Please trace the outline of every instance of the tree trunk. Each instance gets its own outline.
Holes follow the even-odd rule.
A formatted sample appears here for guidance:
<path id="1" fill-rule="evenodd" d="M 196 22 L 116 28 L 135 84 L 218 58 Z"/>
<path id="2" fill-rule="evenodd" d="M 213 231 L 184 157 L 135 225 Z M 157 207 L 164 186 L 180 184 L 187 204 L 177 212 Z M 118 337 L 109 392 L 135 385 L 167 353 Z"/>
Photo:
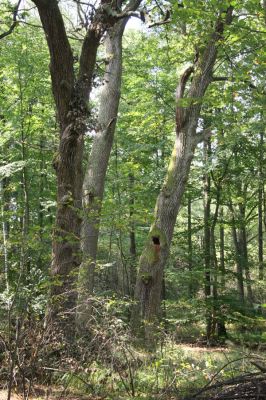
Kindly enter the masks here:
<path id="1" fill-rule="evenodd" d="M 223 293 L 225 289 L 225 248 L 224 250 L 225 242 L 224 222 L 223 220 L 224 218 L 224 210 L 222 206 L 220 209 L 220 221 L 219 234 L 220 240 L 219 244 L 220 252 L 220 264 L 221 284 L 221 289 Z"/>
<path id="2" fill-rule="evenodd" d="M 3 178 L 0 182 L 1 205 L 2 232 L 3 242 L 3 261 L 4 270 L 0 273 L 4 272 L 5 282 L 5 288 L 7 293 L 8 311 L 10 307 L 9 292 L 9 255 L 8 250 L 9 228 L 9 224 L 7 214 L 10 208 L 10 197 L 8 193 L 9 178 Z"/>
<path id="3" fill-rule="evenodd" d="M 92 294 L 94 287 L 94 274 L 96 259 L 98 242 L 101 207 L 102 203 L 106 173 L 114 136 L 116 124 L 120 95 L 122 68 L 122 37 L 126 23 L 126 19 L 117 23 L 113 28 L 109 30 L 106 39 L 106 61 L 107 65 L 104 77 L 104 84 L 101 92 L 99 114 L 96 130 L 96 135 L 94 139 L 89 159 L 89 164 L 86 173 L 83 186 L 83 202 L 84 212 L 83 237 L 83 261 L 80 272 L 80 281 L 81 299 L 86 300 L 87 296 Z"/>
<path id="4" fill-rule="evenodd" d="M 52 87 L 57 113 L 57 118 L 60 130 L 60 138 L 58 154 L 54 162 L 57 176 L 57 210 L 53 240 L 52 277 L 52 283 L 51 290 L 52 300 L 50 304 L 49 316 L 53 319 L 61 311 L 64 315 L 60 322 L 62 327 L 73 324 L 74 320 L 73 308 L 76 302 L 76 291 L 73 285 L 76 281 L 76 273 L 81 261 L 80 239 L 83 173 L 82 169 L 84 136 L 87 129 L 88 103 L 90 94 L 97 51 L 101 39 L 104 33 L 120 20 L 117 15 L 122 13 L 119 6 L 123 3 L 110 0 L 101 0 L 93 15 L 82 44 L 78 73 L 75 77 L 74 60 L 72 50 L 66 32 L 62 15 L 57 0 L 33 0 L 38 10 L 43 28 L 45 32 L 50 54 L 50 64 Z M 123 16 L 127 17 L 129 12 L 137 8 L 142 0 L 130 0 L 122 12 Z M 113 125 L 113 120 L 104 121 L 104 119 L 99 122 L 108 128 Z M 67 334 L 72 335 L 72 329 L 64 329 Z"/>
<path id="5" fill-rule="evenodd" d="M 260 142 L 259 165 L 259 181 L 258 204 L 258 250 L 259 272 L 259 280 L 263 280 L 264 274 L 264 268 L 263 245 L 263 164 L 264 160 L 263 153 L 264 139 L 264 135 L 262 131 L 260 134 Z"/>
<path id="6" fill-rule="evenodd" d="M 245 206 L 244 204 L 240 204 L 239 206 L 240 222 L 240 227 L 238 237 L 239 242 L 240 256 L 242 265 L 242 269 L 245 273 L 246 284 L 247 292 L 247 298 L 251 306 L 254 300 L 252 288 L 251 283 L 250 271 L 249 266 L 249 261 L 247 243 L 246 221 L 246 217 Z"/>
<path id="7" fill-rule="evenodd" d="M 60 320 L 60 324 L 63 328 L 68 325 L 73 325 L 73 309 L 76 299 L 76 292 L 74 286 L 76 270 L 80 263 L 80 239 L 81 217 L 82 188 L 83 174 L 82 170 L 83 148 L 83 137 L 87 128 L 86 123 L 88 114 L 87 103 L 90 93 L 97 50 L 103 31 L 97 19 L 97 13 L 85 36 L 81 52 L 79 74 L 75 82 L 74 64 L 72 50 L 68 40 L 62 16 L 56 0 L 33 0 L 38 9 L 50 52 L 50 65 L 53 93 L 55 101 L 60 132 L 60 139 L 58 153 L 54 163 L 57 176 L 57 208 L 55 226 L 53 238 L 51 301 L 49 311 L 49 315 L 54 321 L 59 312 L 64 314 Z M 70 329 L 64 329 L 70 335 L 74 335 Z"/>
<path id="8" fill-rule="evenodd" d="M 189 282 L 188 294 L 190 298 L 194 295 L 194 291 L 193 272 L 193 257 L 192 236 L 192 204 L 191 197 L 189 194 L 188 198 L 187 213 L 187 237 L 188 257 L 188 261 L 189 277 L 190 275 Z"/>
<path id="9" fill-rule="evenodd" d="M 168 257 L 176 219 L 187 180 L 196 145 L 202 138 L 196 132 L 201 109 L 201 101 L 194 101 L 202 98 L 212 79 L 212 73 L 217 55 L 217 47 L 223 33 L 224 23 L 219 16 L 214 32 L 195 66 L 187 69 L 181 78 L 177 91 L 176 126 L 176 138 L 166 177 L 156 203 L 154 221 L 150 229 L 147 241 L 139 261 L 139 269 L 135 291 L 135 304 L 132 311 L 132 330 L 138 331 L 144 321 L 144 335 L 148 343 L 152 343 L 154 336 L 154 325 L 160 314 L 161 293 L 163 273 Z M 193 71 L 194 73 L 191 86 L 188 92 L 189 105 L 186 109 L 180 107 L 185 90 L 186 84 Z M 230 23 L 232 16 L 232 7 L 227 10 L 226 23 Z"/>
<path id="10" fill-rule="evenodd" d="M 129 245 L 130 261 L 130 270 L 129 277 L 130 275 L 129 284 L 129 293 L 131 296 L 134 294 L 133 289 L 136 279 L 136 259 L 137 257 L 136 242 L 135 225 L 134 220 L 135 208 L 134 185 L 135 179 L 133 173 L 132 173 L 130 174 L 129 175 L 129 192 L 130 200 L 129 198 L 130 203 L 129 208 L 129 225 L 130 229 L 129 236 L 130 247 Z"/>
<path id="11" fill-rule="evenodd" d="M 219 262 L 220 282 L 220 286 L 222 295 L 224 294 L 225 288 L 225 251 L 224 246 L 225 242 L 224 223 L 223 221 L 224 215 L 223 207 L 220 207 L 219 218 L 220 216 L 219 237 L 219 247 L 220 257 Z M 225 337 L 227 334 L 225 324 L 224 312 L 223 309 L 220 309 L 220 314 L 217 323 L 217 333 L 218 337 Z"/>
<path id="12" fill-rule="evenodd" d="M 206 313 L 206 333 L 207 341 L 209 341 L 211 337 L 212 325 L 212 315 L 211 296 L 212 292 L 211 261 L 211 228 L 210 230 L 211 222 L 211 198 L 210 198 L 211 180 L 210 175 L 207 171 L 204 177 L 204 185 L 203 189 L 204 199 L 204 253 L 205 275 L 205 287 Z M 211 146 L 210 139 L 204 143 L 204 153 L 205 167 L 208 167 L 211 151 Z"/>
<path id="13" fill-rule="evenodd" d="M 243 270 L 241 260 L 241 250 L 239 244 L 236 226 L 236 223 L 235 218 L 233 213 L 233 209 L 232 205 L 230 205 L 230 209 L 232 214 L 232 234 L 235 251 L 235 261 L 236 267 L 237 285 L 239 296 L 239 300 L 244 304 L 245 300 L 244 287 L 243 274 Z"/>

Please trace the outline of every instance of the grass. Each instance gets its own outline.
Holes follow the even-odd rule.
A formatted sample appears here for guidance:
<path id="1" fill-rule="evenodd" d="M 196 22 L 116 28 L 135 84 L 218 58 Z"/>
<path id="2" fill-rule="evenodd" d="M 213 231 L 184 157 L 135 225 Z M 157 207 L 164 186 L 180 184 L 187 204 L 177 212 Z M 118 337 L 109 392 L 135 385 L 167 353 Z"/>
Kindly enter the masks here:
<path id="1" fill-rule="evenodd" d="M 132 398 L 137 400 L 168 399 L 172 396 L 179 398 L 186 396 L 207 384 L 215 381 L 217 377 L 221 380 L 231 378 L 251 370 L 250 358 L 257 355 L 249 352 L 240 346 L 235 346 L 232 342 L 227 342 L 227 347 L 211 348 L 180 344 L 169 341 L 154 353 L 149 353 L 131 348 L 124 352 L 124 364 L 119 367 L 115 366 L 115 362 L 107 368 L 98 363 L 92 363 L 89 371 L 74 375 L 70 372 L 61 376 L 57 376 L 56 386 L 48 396 L 43 389 L 44 396 L 38 397 L 32 397 L 31 400 L 53 400 L 57 399 L 82 400 L 94 400 L 98 399 L 113 400 L 124 400 Z M 121 357 L 118 349 L 116 357 Z M 15 396 L 13 400 L 19 400 Z"/>

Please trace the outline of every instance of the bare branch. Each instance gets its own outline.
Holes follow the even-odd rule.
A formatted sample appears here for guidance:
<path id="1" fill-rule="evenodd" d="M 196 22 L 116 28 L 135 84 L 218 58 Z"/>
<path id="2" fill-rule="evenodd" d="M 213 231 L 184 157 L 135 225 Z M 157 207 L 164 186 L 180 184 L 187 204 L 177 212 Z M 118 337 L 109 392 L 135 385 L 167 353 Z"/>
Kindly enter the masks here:
<path id="1" fill-rule="evenodd" d="M 215 82 L 231 81 L 234 82 L 231 77 L 225 76 L 219 76 L 221 77 L 216 76 L 214 77 L 212 77 L 212 81 Z M 244 80 L 241 82 L 246 83 L 247 83 L 250 88 L 253 89 L 257 89 L 257 87 L 251 82 L 247 80 Z"/>
<path id="2" fill-rule="evenodd" d="M 212 136 L 213 132 L 211 129 L 212 128 L 207 128 L 202 131 L 198 133 L 194 136 L 194 138 L 197 144 L 203 141 L 206 141 Z"/>
<path id="3" fill-rule="evenodd" d="M 7 36 L 11 34 L 17 25 L 18 23 L 17 19 L 19 8 L 20 5 L 22 0 L 19 0 L 17 4 L 14 8 L 13 15 L 13 22 L 8 31 L 4 32 L 5 33 L 0 34 L 0 39 L 2 39 Z"/>
<path id="4" fill-rule="evenodd" d="M 153 23 L 148 25 L 148 28 L 152 28 L 152 27 L 164 25 L 172 22 L 172 21 L 171 19 L 167 19 L 169 20 L 165 20 L 156 22 Z"/>

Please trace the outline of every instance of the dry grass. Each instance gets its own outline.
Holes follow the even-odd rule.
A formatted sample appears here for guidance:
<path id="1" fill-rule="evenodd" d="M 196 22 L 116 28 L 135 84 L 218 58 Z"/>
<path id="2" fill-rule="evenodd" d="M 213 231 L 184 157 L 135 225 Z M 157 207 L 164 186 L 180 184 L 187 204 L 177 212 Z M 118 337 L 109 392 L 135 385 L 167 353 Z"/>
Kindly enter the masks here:
<path id="1" fill-rule="evenodd" d="M 102 398 L 97 396 L 95 397 L 78 395 L 72 394 L 74 393 L 63 394 L 63 397 L 61 390 L 57 389 L 55 389 L 52 393 L 49 389 L 45 389 L 44 388 L 35 391 L 37 392 L 35 396 L 31 396 L 30 395 L 29 400 L 79 400 L 102 400 Z M 7 390 L 0 390 L 0 400 L 7 400 Z M 11 399 L 12 400 L 23 400 L 23 395 L 18 395 L 20 394 L 13 393 Z"/>
<path id="2" fill-rule="evenodd" d="M 0 400 L 6 400 L 7 398 L 7 390 L 0 390 Z M 22 396 L 21 398 L 20 396 L 16 394 L 12 394 L 11 400 L 22 400 Z"/>

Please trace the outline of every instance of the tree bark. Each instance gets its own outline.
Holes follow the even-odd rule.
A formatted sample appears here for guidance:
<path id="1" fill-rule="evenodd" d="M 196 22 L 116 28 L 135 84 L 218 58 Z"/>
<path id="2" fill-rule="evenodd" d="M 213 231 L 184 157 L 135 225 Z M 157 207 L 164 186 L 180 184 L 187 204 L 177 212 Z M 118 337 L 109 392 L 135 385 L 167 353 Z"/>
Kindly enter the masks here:
<path id="1" fill-rule="evenodd" d="M 254 300 L 251 282 L 249 263 L 248 251 L 247 244 L 246 218 L 246 208 L 244 204 L 240 204 L 239 207 L 240 223 L 240 227 L 238 236 L 239 242 L 240 256 L 241 258 L 242 268 L 245 273 L 246 282 L 247 294 L 247 298 L 251 306 Z"/>
<path id="2" fill-rule="evenodd" d="M 151 226 L 147 241 L 139 261 L 139 269 L 135 291 L 135 305 L 132 311 L 132 326 L 135 331 L 139 330 L 140 324 L 144 322 L 144 337 L 151 343 L 154 336 L 154 324 L 159 316 L 163 273 L 168 256 L 176 219 L 187 180 L 196 145 L 202 138 L 196 132 L 202 104 L 202 98 L 212 79 L 212 72 L 217 56 L 217 48 L 223 32 L 225 23 L 230 23 L 232 18 L 232 7 L 227 10 L 226 22 L 219 17 L 215 29 L 195 66 L 187 69 L 183 75 L 177 88 L 176 129 L 176 138 L 167 174 L 162 188 L 158 197 L 155 209 L 154 222 Z M 189 104 L 187 108 L 180 108 L 184 94 L 186 84 L 193 71 L 194 75 L 188 94 Z"/>
<path id="3" fill-rule="evenodd" d="M 263 167 L 264 159 L 263 155 L 264 135 L 262 131 L 260 134 L 259 167 L 259 180 L 258 203 L 258 250 L 259 272 L 259 280 L 263 280 L 264 274 L 264 265 L 263 242 Z"/>
<path id="4" fill-rule="evenodd" d="M 101 0 L 99 6 L 96 10 L 83 41 L 79 63 L 79 71 L 75 77 L 73 53 L 66 32 L 62 16 L 57 0 L 32 0 L 37 7 L 46 36 L 50 54 L 50 66 L 53 92 L 60 132 L 60 139 L 58 153 L 54 163 L 57 176 L 57 210 L 53 240 L 52 277 L 52 285 L 51 290 L 52 300 L 50 305 L 49 316 L 53 319 L 60 312 L 66 313 L 61 320 L 63 327 L 69 323 L 73 325 L 74 317 L 73 309 L 76 303 L 76 290 L 73 285 L 76 281 L 75 275 L 81 261 L 80 237 L 81 225 L 82 192 L 83 176 L 82 166 L 84 137 L 87 127 L 88 108 L 87 104 L 90 94 L 97 51 L 101 38 L 105 31 L 114 25 L 117 20 L 115 5 L 111 0 Z M 125 11 L 129 11 L 132 6 L 138 7 L 140 0 L 131 0 Z M 107 7 L 111 8 L 112 13 L 107 13 Z M 72 330 L 64 330 L 72 336 Z"/>
<path id="5" fill-rule="evenodd" d="M 134 187 L 135 179 L 133 173 L 129 173 L 129 197 L 130 195 L 129 203 L 130 201 L 129 210 L 129 226 L 130 230 L 129 235 L 130 247 L 129 245 L 130 261 L 129 286 L 129 295 L 131 296 L 135 295 L 133 290 L 136 279 L 136 260 L 137 256 L 136 239 L 135 224 L 134 220 L 135 210 L 135 204 Z"/>
<path id="6" fill-rule="evenodd" d="M 122 38 L 126 22 L 126 20 L 118 22 L 113 28 L 108 31 L 106 39 L 106 61 L 107 65 L 104 77 L 104 84 L 101 92 L 99 114 L 96 130 L 96 135 L 94 139 L 89 159 L 88 167 L 85 176 L 83 187 L 83 202 L 84 212 L 83 237 L 83 262 L 80 274 L 82 278 L 82 290 L 89 294 L 93 293 L 94 285 L 94 273 L 96 260 L 98 241 L 101 208 L 104 190 L 105 178 L 109 159 L 112 146 L 116 124 L 120 95 L 122 68 Z"/>
<path id="7" fill-rule="evenodd" d="M 204 178 L 203 192 L 204 198 L 204 253 L 205 275 L 205 282 L 204 286 L 206 306 L 206 333 L 207 341 L 209 341 L 211 337 L 212 329 L 212 314 L 211 297 L 212 293 L 211 254 L 211 196 L 210 198 L 211 181 L 210 174 L 206 171 Z M 204 154 L 205 166 L 208 166 L 211 152 L 211 144 L 209 138 L 204 144 Z"/>
<path id="8" fill-rule="evenodd" d="M 220 216 L 219 237 L 219 249 L 220 255 L 219 262 L 220 282 L 220 286 L 222 295 L 224 295 L 225 289 L 225 248 L 224 250 L 225 242 L 224 221 L 223 222 L 224 215 L 224 211 L 223 207 L 220 207 L 219 218 Z M 220 311 L 220 315 L 217 324 L 217 333 L 218 337 L 225 336 L 226 336 L 227 332 L 226 331 L 224 313 L 222 308 Z"/>
<path id="9" fill-rule="evenodd" d="M 236 269 L 237 281 L 237 285 L 239 296 L 240 301 L 243 303 L 245 302 L 244 283 L 243 276 L 243 270 L 241 260 L 241 252 L 239 244 L 236 226 L 236 223 L 234 215 L 234 211 L 232 205 L 233 204 L 230 204 L 230 208 L 232 216 L 231 225 L 232 223 L 232 233 L 233 241 L 235 249 L 235 259 Z"/>
<path id="10" fill-rule="evenodd" d="M 188 289 L 188 294 L 191 298 L 194 294 L 194 284 L 192 276 L 193 271 L 193 256 L 192 235 L 192 202 L 190 193 L 188 197 L 187 214 L 187 238 L 188 258 L 188 266 L 190 278 L 189 286 Z"/>

